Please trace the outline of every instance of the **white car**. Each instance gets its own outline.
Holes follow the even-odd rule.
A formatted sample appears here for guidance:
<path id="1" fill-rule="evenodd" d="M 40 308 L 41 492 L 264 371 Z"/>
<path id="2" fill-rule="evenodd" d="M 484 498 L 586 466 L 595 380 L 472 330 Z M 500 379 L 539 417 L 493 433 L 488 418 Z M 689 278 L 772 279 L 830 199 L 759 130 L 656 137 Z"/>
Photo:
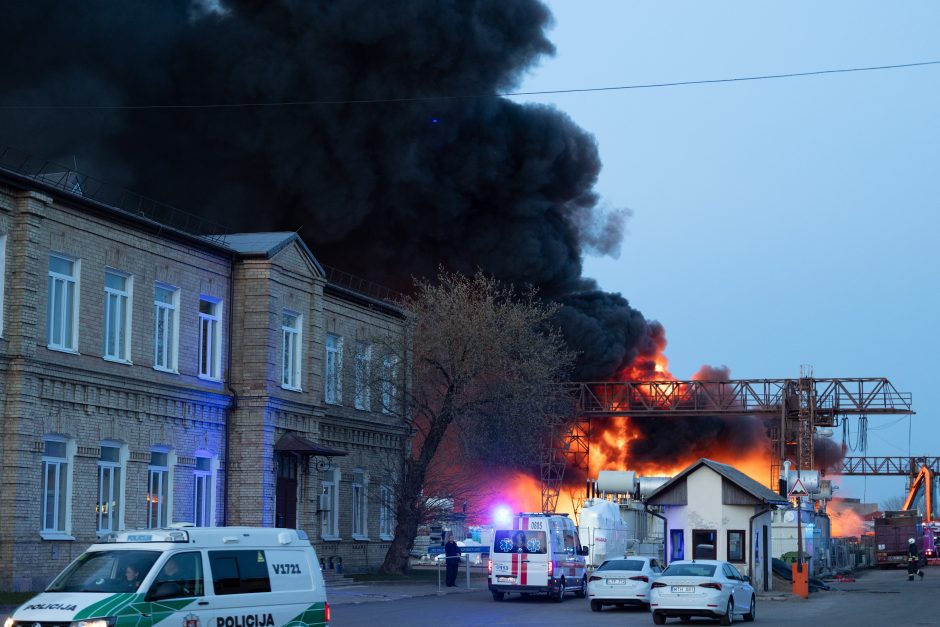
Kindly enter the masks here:
<path id="1" fill-rule="evenodd" d="M 728 562 L 713 560 L 681 560 L 669 564 L 657 581 L 651 585 L 650 606 L 654 623 L 658 625 L 664 624 L 667 618 L 678 617 L 687 622 L 694 616 L 719 618 L 722 625 L 730 625 L 737 615 L 748 621 L 754 621 L 756 614 L 756 594 L 747 577 L 740 574 L 736 568 Z"/>
<path id="2" fill-rule="evenodd" d="M 600 611 L 604 605 L 641 605 L 645 607 L 649 605 L 650 585 L 659 577 L 662 570 L 656 558 L 630 556 L 621 558 L 615 558 L 604 561 L 588 578 L 587 593 L 592 611 Z"/>

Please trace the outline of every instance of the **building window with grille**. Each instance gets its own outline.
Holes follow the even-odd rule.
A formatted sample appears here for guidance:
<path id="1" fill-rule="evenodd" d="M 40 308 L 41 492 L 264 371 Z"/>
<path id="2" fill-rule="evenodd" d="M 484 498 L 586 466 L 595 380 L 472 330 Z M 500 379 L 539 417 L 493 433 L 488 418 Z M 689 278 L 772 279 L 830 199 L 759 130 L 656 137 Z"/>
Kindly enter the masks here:
<path id="1" fill-rule="evenodd" d="M 54 254 L 49 257 L 48 282 L 48 309 L 47 332 L 48 349 L 77 352 L 78 341 L 79 278 L 81 261 Z"/>
<path id="2" fill-rule="evenodd" d="M 400 370 L 399 365 L 400 361 L 398 356 L 390 354 L 384 356 L 383 361 L 382 392 L 382 412 L 386 414 L 391 414 L 396 413 L 397 409 Z"/>
<path id="3" fill-rule="evenodd" d="M 42 470 L 41 535 L 46 539 L 66 538 L 71 530 L 70 518 L 71 510 L 71 462 L 74 456 L 73 443 L 67 438 L 56 436 L 45 436 L 43 444 Z"/>
<path id="4" fill-rule="evenodd" d="M 321 478 L 321 493 L 319 506 L 321 518 L 321 539 L 326 540 L 339 540 L 338 527 L 339 511 L 339 501 L 338 488 L 340 476 L 340 471 L 335 468 L 322 471 Z"/>
<path id="5" fill-rule="evenodd" d="M 325 402 L 331 404 L 340 404 L 342 397 L 342 362 L 343 340 L 342 336 L 331 334 L 327 334 L 326 339 L 326 353 L 324 382 Z"/>
<path id="6" fill-rule="evenodd" d="M 178 374 L 179 322 L 179 312 L 180 289 L 168 285 L 156 284 L 154 288 L 154 358 L 153 365 L 154 369 Z"/>
<path id="7" fill-rule="evenodd" d="M 383 485 L 380 489 L 379 529 L 380 540 L 389 541 L 393 539 L 394 529 L 394 492 L 390 486 Z"/>
<path id="8" fill-rule="evenodd" d="M 359 341 L 356 345 L 355 370 L 355 400 L 354 405 L 356 409 L 369 411 L 371 406 L 370 381 L 370 369 L 372 348 L 371 345 L 365 342 Z"/>
<path id="9" fill-rule="evenodd" d="M 98 464 L 98 497 L 95 510 L 96 514 L 96 531 L 100 534 L 104 534 L 122 529 L 124 512 L 123 504 L 124 484 L 124 457 L 122 444 L 105 442 L 100 444 L 100 452 Z"/>
<path id="10" fill-rule="evenodd" d="M 368 540 L 368 503 L 367 499 L 368 479 L 368 474 L 361 470 L 357 470 L 353 472 L 352 493 L 352 535 L 353 539 L 364 540 Z"/>
<path id="11" fill-rule="evenodd" d="M 104 358 L 110 360 L 130 363 L 131 359 L 130 349 L 131 327 L 131 303 L 133 280 L 131 276 L 112 270 L 106 270 L 104 288 L 105 294 L 104 327 Z"/>
<path id="12" fill-rule="evenodd" d="M 148 492 L 146 497 L 147 503 L 147 527 L 152 528 L 161 528 L 170 524 L 170 518 L 172 513 L 171 502 L 172 495 L 171 484 L 172 453 L 166 449 L 156 449 L 151 451 L 151 458 L 148 470 Z"/>
<path id="13" fill-rule="evenodd" d="M 302 325 L 302 316 L 285 310 L 282 314 L 282 387 L 286 389 L 300 391 L 301 387 Z"/>
<path id="14" fill-rule="evenodd" d="M 202 296 L 199 302 L 199 368 L 198 373 L 200 377 L 216 380 L 221 380 L 221 314 L 222 304 L 220 300 Z"/>
<path id="15" fill-rule="evenodd" d="M 216 456 L 197 453 L 196 458 L 196 467 L 194 473 L 194 524 L 198 527 L 215 526 L 215 492 Z"/>

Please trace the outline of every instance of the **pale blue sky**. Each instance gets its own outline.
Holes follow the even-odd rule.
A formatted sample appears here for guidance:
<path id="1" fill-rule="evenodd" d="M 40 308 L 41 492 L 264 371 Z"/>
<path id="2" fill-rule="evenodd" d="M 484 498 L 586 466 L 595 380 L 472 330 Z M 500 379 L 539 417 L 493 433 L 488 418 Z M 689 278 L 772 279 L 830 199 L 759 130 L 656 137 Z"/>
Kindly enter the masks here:
<path id="1" fill-rule="evenodd" d="M 936 387 L 940 349 L 937 330 L 940 219 L 935 208 L 940 194 L 940 65 L 917 68 L 740 83 L 519 98 L 555 105 L 596 137 L 604 166 L 597 188 L 608 205 L 633 211 L 619 258 L 588 258 L 585 275 L 596 277 L 604 290 L 619 292 L 666 328 L 671 372 L 684 379 L 704 364 L 728 365 L 734 378 L 797 377 L 801 364 L 811 364 L 817 377 L 888 377 L 899 390 L 914 394 L 910 450 L 907 419 L 871 417 L 868 455 L 940 454 L 940 401 Z M 522 83 L 520 90 L 543 90 L 719 78 L 940 60 L 940 2 L 750 2 L 549 0 L 557 24 L 549 35 L 558 50 Z M 838 495 L 880 500 L 903 493 L 902 479 L 846 479 Z"/>

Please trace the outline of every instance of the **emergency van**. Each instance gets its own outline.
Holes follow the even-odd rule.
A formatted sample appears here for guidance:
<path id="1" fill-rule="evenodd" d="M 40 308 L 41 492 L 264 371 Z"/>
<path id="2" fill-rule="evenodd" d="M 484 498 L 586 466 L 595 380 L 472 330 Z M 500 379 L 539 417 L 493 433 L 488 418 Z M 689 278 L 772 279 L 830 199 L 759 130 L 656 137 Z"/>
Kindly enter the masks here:
<path id="1" fill-rule="evenodd" d="M 506 593 L 534 594 L 545 593 L 557 602 L 561 602 L 567 592 L 573 592 L 577 597 L 584 598 L 586 594 L 586 556 L 589 549 L 581 545 L 576 527 L 567 514 L 545 513 L 519 513 L 513 520 L 511 529 L 497 527 L 493 532 L 488 565 L 488 586 L 495 601 L 502 601 Z"/>
<path id="2" fill-rule="evenodd" d="M 304 531 L 274 528 L 176 526 L 165 529 L 150 529 L 114 533 L 90 547 L 63 570 L 43 592 L 16 609 L 4 623 L 4 627 L 151 627 L 290 627 L 326 626 L 331 618 L 319 561 Z"/>

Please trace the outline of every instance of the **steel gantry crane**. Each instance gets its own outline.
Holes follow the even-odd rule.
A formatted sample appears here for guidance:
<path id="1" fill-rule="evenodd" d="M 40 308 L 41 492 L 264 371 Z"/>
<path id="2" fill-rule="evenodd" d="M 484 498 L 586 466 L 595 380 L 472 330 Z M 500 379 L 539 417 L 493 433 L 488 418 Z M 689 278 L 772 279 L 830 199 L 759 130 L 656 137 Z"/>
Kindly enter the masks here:
<path id="1" fill-rule="evenodd" d="M 931 522 L 940 518 L 937 511 L 940 488 L 937 481 L 940 476 L 940 457 L 922 457 L 844 457 L 839 469 L 832 474 L 871 476 L 907 476 L 909 481 L 908 492 L 901 509 L 918 509 L 924 515 L 924 522 Z M 923 508 L 918 507 L 922 502 Z"/>
<path id="2" fill-rule="evenodd" d="M 555 511 L 566 465 L 587 468 L 590 445 L 592 421 L 618 416 L 628 416 L 632 419 L 653 419 L 664 416 L 684 417 L 711 416 L 759 416 L 766 419 L 771 443 L 770 485 L 775 485 L 783 461 L 790 456 L 800 469 L 814 469 L 814 452 L 813 436 L 817 428 L 835 426 L 839 418 L 848 415 L 868 416 L 894 414 L 912 414 L 911 394 L 899 392 L 886 378 L 813 378 L 811 372 L 803 371 L 800 378 L 714 381 L 632 381 L 564 384 L 574 403 L 576 417 L 570 430 L 556 439 L 544 453 L 541 466 L 542 511 Z"/>

